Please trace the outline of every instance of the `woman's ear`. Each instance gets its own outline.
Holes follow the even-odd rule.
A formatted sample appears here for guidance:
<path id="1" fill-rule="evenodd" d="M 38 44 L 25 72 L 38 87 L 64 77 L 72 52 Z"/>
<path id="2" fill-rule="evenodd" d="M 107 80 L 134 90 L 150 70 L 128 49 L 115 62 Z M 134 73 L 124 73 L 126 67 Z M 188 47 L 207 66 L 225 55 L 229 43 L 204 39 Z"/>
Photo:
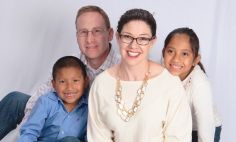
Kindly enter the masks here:
<path id="1" fill-rule="evenodd" d="M 152 39 L 151 41 L 150 39 L 150 47 L 152 48 L 156 42 L 157 40 L 156 36 L 155 35 Z"/>
<path id="2" fill-rule="evenodd" d="M 195 66 L 199 63 L 201 59 L 201 55 L 199 55 L 194 59 L 193 66 Z"/>

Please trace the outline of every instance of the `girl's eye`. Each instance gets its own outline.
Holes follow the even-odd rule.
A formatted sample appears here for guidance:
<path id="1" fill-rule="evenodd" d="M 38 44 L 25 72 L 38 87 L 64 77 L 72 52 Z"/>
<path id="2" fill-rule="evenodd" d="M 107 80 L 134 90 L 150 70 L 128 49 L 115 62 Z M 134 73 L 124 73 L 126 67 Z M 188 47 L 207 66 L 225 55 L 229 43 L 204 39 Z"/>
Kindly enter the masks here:
<path id="1" fill-rule="evenodd" d="M 75 79 L 74 82 L 76 83 L 81 81 L 79 79 Z"/>
<path id="2" fill-rule="evenodd" d="M 183 52 L 182 55 L 184 56 L 188 56 L 190 54 L 187 52 Z"/>

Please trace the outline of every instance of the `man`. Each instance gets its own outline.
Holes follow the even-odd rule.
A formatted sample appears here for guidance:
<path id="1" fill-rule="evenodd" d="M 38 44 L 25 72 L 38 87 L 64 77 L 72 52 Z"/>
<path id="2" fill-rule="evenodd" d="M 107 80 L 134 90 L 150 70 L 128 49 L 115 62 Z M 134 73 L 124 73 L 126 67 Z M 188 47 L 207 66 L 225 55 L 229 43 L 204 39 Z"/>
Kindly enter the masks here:
<path id="1" fill-rule="evenodd" d="M 113 38 L 114 33 L 112 28 L 111 28 L 109 19 L 106 13 L 100 8 L 96 6 L 86 6 L 79 9 L 77 14 L 75 23 L 77 32 L 76 37 L 77 35 L 77 41 L 81 52 L 78 57 L 82 60 L 87 67 L 86 70 L 88 74 L 91 85 L 91 83 L 97 75 L 106 69 L 119 62 L 119 56 L 115 52 L 110 43 Z M 0 140 L 12 130 L 16 128 L 17 124 L 21 124 L 22 118 L 24 122 L 28 117 L 35 103 L 39 97 L 52 89 L 52 86 L 49 80 L 48 82 L 39 87 L 32 95 L 31 98 L 29 95 L 19 92 L 13 92 L 4 97 L 0 104 Z"/>

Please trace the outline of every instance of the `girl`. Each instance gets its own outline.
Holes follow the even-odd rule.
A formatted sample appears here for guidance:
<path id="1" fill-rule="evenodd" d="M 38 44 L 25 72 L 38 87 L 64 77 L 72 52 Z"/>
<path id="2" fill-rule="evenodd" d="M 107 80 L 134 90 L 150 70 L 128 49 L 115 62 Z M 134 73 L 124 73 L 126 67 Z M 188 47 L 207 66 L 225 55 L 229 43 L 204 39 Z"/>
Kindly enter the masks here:
<path id="1" fill-rule="evenodd" d="M 200 61 L 199 48 L 199 40 L 197 36 L 193 30 L 188 28 L 179 28 L 172 31 L 167 37 L 165 41 L 163 50 L 162 51 L 164 59 L 164 64 L 167 69 L 174 75 L 179 76 L 187 93 L 187 96 L 190 104 L 192 115 L 193 126 L 192 137 L 192 142 L 219 142 L 221 129 L 221 122 L 218 116 L 214 111 L 212 97 L 211 87 L 204 70 L 203 66 Z M 215 137 L 213 136 L 215 132 Z"/>

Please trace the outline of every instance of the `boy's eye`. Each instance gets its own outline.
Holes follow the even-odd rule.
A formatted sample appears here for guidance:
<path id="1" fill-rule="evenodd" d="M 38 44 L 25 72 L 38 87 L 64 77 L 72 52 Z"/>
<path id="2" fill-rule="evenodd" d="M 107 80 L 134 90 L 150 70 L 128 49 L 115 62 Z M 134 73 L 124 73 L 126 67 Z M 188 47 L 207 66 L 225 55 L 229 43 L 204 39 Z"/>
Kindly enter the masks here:
<path id="1" fill-rule="evenodd" d="M 61 84 L 66 83 L 64 82 L 66 81 L 62 80 L 57 81 Z"/>
<path id="2" fill-rule="evenodd" d="M 173 54 L 173 50 L 169 49 L 167 49 L 167 53 L 171 54 L 172 52 Z"/>

